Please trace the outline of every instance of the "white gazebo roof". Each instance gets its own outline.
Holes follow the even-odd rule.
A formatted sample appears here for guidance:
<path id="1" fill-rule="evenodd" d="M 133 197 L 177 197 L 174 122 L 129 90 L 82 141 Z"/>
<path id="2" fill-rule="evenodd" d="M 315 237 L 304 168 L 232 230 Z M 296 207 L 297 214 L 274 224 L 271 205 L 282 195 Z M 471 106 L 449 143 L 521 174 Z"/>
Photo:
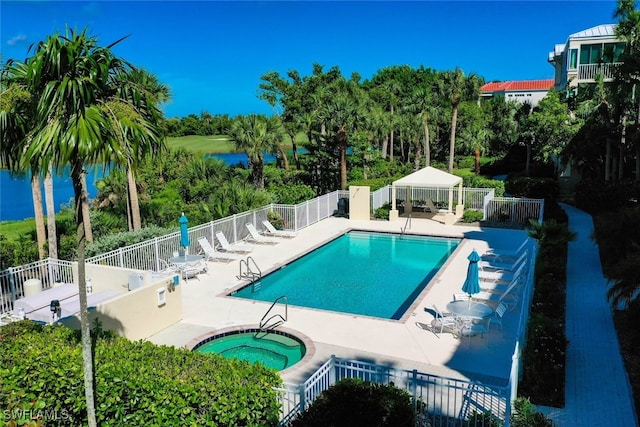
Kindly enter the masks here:
<path id="1" fill-rule="evenodd" d="M 432 167 L 426 167 L 402 178 L 393 182 L 392 185 L 396 187 L 438 187 L 451 188 L 456 185 L 460 184 L 463 180 L 462 178 Z"/>

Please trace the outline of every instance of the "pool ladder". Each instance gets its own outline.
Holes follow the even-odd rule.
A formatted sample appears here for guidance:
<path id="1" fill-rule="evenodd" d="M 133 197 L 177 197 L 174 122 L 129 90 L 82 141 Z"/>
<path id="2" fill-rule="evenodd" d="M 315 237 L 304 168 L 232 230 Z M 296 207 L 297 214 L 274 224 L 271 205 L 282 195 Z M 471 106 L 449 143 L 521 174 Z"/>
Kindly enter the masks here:
<path id="1" fill-rule="evenodd" d="M 407 229 L 411 229 L 411 221 L 412 217 L 410 213 L 405 223 L 404 227 L 401 227 L 401 235 L 403 235 L 405 234 Z"/>
<path id="2" fill-rule="evenodd" d="M 265 313 L 259 323 L 259 328 L 261 332 L 265 332 L 270 331 L 283 324 L 287 321 L 288 315 L 288 298 L 284 295 L 279 297 L 273 302 L 269 308 Z M 280 300 L 284 300 L 284 316 L 279 313 L 272 314 L 270 317 L 269 315 L 276 305 Z"/>
<path id="3" fill-rule="evenodd" d="M 251 282 L 252 288 L 254 292 L 260 289 L 261 285 L 262 273 L 260 269 L 254 259 L 250 256 L 245 260 L 241 259 L 239 266 L 239 275 L 236 277 L 239 279 L 249 279 Z"/>

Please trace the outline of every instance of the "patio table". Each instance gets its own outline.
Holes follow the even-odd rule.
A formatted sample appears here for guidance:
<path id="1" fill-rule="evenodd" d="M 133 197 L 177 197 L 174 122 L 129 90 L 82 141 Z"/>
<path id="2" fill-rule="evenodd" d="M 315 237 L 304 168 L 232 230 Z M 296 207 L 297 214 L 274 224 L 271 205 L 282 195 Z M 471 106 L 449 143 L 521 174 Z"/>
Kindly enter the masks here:
<path id="1" fill-rule="evenodd" d="M 488 305 L 484 303 L 475 301 L 455 301 L 448 303 L 446 307 L 448 311 L 461 317 L 482 320 L 487 318 L 493 314 L 493 309 Z"/>
<path id="2" fill-rule="evenodd" d="M 177 270 L 181 273 L 181 276 L 187 280 L 186 274 L 186 270 L 195 266 L 203 266 L 203 268 L 206 268 L 206 264 L 205 257 L 201 255 L 195 255 L 197 254 L 190 255 L 186 255 L 186 254 L 175 257 L 170 258 L 168 261 L 171 265 L 175 266 Z"/>

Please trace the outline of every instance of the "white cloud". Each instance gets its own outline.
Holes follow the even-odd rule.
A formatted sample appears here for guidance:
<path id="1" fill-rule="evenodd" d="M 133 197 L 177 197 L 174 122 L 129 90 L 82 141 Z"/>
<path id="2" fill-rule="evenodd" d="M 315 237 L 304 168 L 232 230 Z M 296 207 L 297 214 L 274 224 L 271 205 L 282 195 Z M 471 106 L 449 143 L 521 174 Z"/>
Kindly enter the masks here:
<path id="1" fill-rule="evenodd" d="M 21 34 L 10 38 L 7 42 L 7 44 L 11 46 L 19 44 L 27 40 L 27 38 L 25 35 Z"/>

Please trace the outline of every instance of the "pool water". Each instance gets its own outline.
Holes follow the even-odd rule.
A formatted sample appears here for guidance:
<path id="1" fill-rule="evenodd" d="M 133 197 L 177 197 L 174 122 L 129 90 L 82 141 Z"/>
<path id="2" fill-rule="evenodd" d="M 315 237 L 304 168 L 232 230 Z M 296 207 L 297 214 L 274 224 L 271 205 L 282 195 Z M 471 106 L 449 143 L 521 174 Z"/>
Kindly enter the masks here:
<path id="1" fill-rule="evenodd" d="M 453 252 L 461 240 L 455 239 L 351 231 L 274 272 L 264 277 L 261 281 L 245 287 L 231 295 L 236 297 L 271 302 L 284 294 L 291 305 L 390 319 L 400 319 L 405 312 Z"/>
<path id="2" fill-rule="evenodd" d="M 228 358 L 233 358 L 254 363 L 258 362 L 268 367 L 278 370 L 283 370 L 299 362 L 305 355 L 306 349 L 303 343 L 291 336 L 274 333 L 266 333 L 258 331 L 232 333 L 221 337 L 215 337 L 209 341 L 196 347 L 196 351 L 203 353 L 216 353 Z"/>

